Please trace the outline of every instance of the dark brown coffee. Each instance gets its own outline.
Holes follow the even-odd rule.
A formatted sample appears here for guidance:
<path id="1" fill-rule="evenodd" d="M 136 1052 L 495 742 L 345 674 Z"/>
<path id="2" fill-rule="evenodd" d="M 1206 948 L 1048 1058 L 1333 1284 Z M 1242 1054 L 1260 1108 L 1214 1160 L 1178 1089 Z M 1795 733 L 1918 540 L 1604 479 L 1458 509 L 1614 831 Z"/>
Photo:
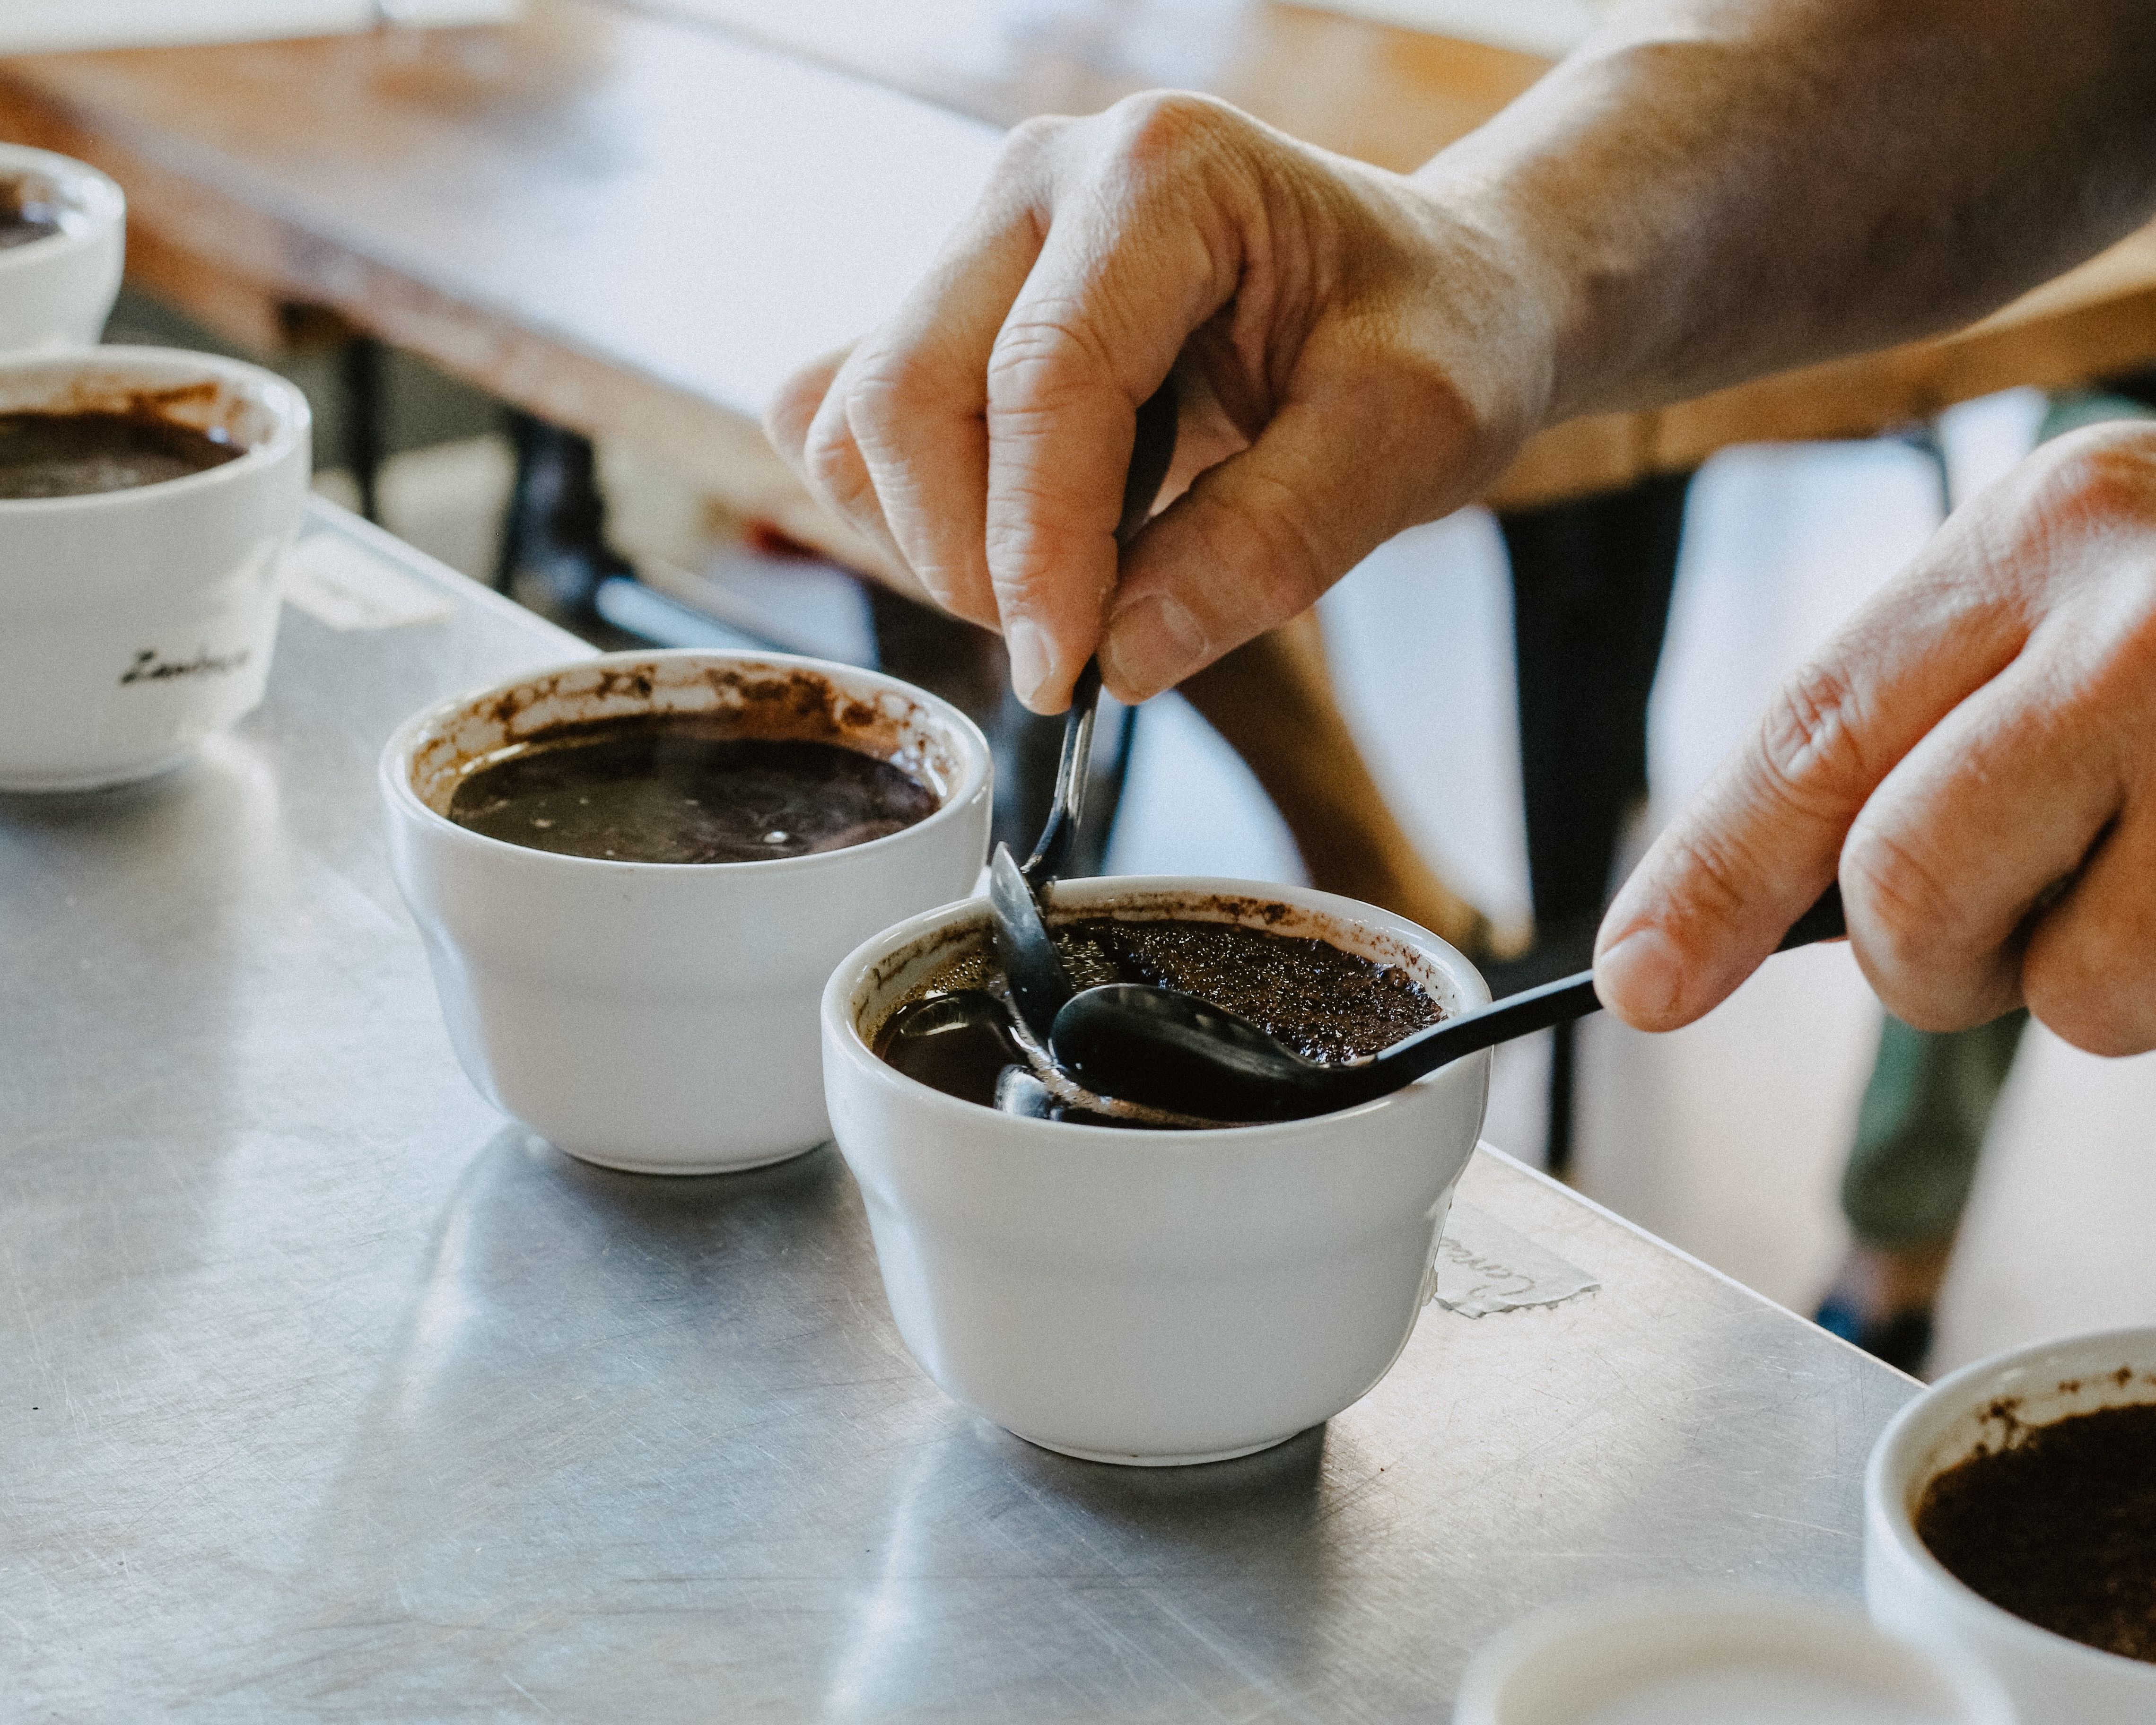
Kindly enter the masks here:
<path id="1" fill-rule="evenodd" d="M 151 413 L 92 411 L 77 413 L 0 412 L 0 499 L 38 499 L 85 495 L 141 487 L 202 472 L 239 458 L 244 448 Z"/>
<path id="2" fill-rule="evenodd" d="M 64 230 L 59 212 L 53 206 L 37 198 L 28 184 L 19 182 L 0 182 L 0 250 L 4 250 L 53 236 Z"/>
<path id="3" fill-rule="evenodd" d="M 744 737 L 721 719 L 660 713 L 558 727 L 480 765 L 458 784 L 447 812 L 452 820 L 478 833 L 536 850 L 597 859 L 675 864 L 763 861 L 834 850 L 868 842 L 913 825 L 937 810 L 937 796 L 896 766 L 836 743 Z"/>
<path id="4" fill-rule="evenodd" d="M 2007 1428 L 2007 1441 L 1948 1469 L 1928 1485 L 1915 1515 L 1918 1536 L 1950 1573 L 1985 1599 L 2021 1618 L 2089 1645 L 2137 1660 L 2156 1662 L 2156 1404 L 2100 1409 L 2036 1426 L 2020 1425 L 2009 1404 L 1993 1410 Z"/>
<path id="5" fill-rule="evenodd" d="M 1060 923 L 1051 932 L 1074 983 L 1081 988 L 1114 982 L 1147 983 L 1191 993 L 1235 1012 L 1311 1059 L 1332 1062 L 1373 1054 L 1443 1019 L 1443 1012 L 1403 966 L 1380 963 L 1313 938 L 1283 935 L 1236 924 L 1181 919 L 1126 920 L 1103 917 Z M 964 1100 L 993 1107 L 1004 1068 L 1024 1064 L 1024 1055 L 1004 1019 L 978 1006 L 991 999 L 1006 1013 L 1002 974 L 991 952 L 983 947 L 945 964 L 879 1029 L 875 1052 L 909 1076 Z M 1131 1124 L 1058 1106 L 1050 1117 L 1091 1124 Z M 975 1010 L 941 1012 L 935 1003 L 964 995 Z"/>

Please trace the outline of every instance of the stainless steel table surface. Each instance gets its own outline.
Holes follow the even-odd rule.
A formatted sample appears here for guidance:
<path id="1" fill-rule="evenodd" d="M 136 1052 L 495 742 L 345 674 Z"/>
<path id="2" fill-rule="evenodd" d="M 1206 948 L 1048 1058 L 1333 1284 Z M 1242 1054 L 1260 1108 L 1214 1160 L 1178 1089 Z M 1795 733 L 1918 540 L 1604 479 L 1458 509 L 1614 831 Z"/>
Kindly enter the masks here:
<path id="1" fill-rule="evenodd" d="M 502 1122 L 455 1066 L 414 932 L 388 875 L 372 774 L 395 722 L 434 697 L 583 649 L 336 511 L 311 520 L 454 594 L 453 621 L 340 634 L 287 607 L 267 704 L 188 770 L 132 791 L 0 802 L 0 1715 L 12 1720 L 1440 1720 L 1470 1651 L 1524 1609 L 1599 1589 L 1687 1578 L 1848 1594 L 1858 1586 L 1861 1464 L 1911 1383 L 1507 1159 L 1481 1154 L 1463 1180 L 1466 1199 L 1601 1279 L 1601 1290 L 1557 1307 L 1468 1319 L 1432 1307 L 1389 1378 L 1332 1424 L 1259 1457 L 1186 1471 L 1116 1470 L 1036 1450 L 953 1406 L 913 1366 L 891 1325 L 856 1190 L 832 1149 L 743 1176 L 662 1180 L 585 1168 Z"/>

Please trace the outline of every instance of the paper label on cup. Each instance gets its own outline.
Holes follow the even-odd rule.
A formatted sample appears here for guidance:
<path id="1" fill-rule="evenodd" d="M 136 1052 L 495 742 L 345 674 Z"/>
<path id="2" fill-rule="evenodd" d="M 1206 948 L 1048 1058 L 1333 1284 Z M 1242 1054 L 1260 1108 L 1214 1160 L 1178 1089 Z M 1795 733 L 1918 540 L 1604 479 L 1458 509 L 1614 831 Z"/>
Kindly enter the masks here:
<path id="1" fill-rule="evenodd" d="M 316 532 L 300 540 L 285 557 L 283 569 L 285 600 L 319 621 L 338 630 L 379 629 L 445 620 L 454 615 L 454 602 L 438 589 L 331 532 Z"/>
<path id="2" fill-rule="evenodd" d="M 1455 1202 L 1436 1249 L 1434 1301 L 1471 1319 L 1522 1307 L 1553 1306 L 1601 1286 L 1598 1280 L 1472 1205 Z"/>

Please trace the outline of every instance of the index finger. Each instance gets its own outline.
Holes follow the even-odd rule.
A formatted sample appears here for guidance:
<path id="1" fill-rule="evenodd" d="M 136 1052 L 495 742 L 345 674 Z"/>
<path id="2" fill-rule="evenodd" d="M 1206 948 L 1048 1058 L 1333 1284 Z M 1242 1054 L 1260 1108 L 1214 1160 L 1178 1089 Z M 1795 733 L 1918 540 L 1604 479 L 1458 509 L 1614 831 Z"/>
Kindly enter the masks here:
<path id="1" fill-rule="evenodd" d="M 1210 193 L 1158 170 L 1176 141 L 1145 134 L 1188 124 L 1189 99 L 1150 98 L 1122 103 L 1112 117 L 1122 134 L 1100 174 L 1081 159 L 1064 164 L 1046 238 L 996 337 L 988 368 L 987 562 L 1019 696 L 1037 711 L 1060 711 L 1080 670 L 1098 644 L 1119 562 L 1115 538 L 1138 406 L 1166 379 L 1186 339 L 1235 292 L 1239 261 L 1188 203 Z"/>
<path id="2" fill-rule="evenodd" d="M 2030 629 L 2011 567 L 1995 560 L 1989 519 L 2009 503 L 1982 498 L 1943 528 L 1915 567 L 1876 597 L 1776 693 L 1751 737 L 1660 838 L 1611 903 L 1597 941 L 1596 990 L 1604 1003 L 1638 1029 L 1666 1030 L 1691 1022 L 1719 1004 L 1774 950 L 1785 932 L 1837 875 L 1843 842 L 1867 800 L 1895 766 L 1966 697 L 1995 677 L 2020 651 Z"/>

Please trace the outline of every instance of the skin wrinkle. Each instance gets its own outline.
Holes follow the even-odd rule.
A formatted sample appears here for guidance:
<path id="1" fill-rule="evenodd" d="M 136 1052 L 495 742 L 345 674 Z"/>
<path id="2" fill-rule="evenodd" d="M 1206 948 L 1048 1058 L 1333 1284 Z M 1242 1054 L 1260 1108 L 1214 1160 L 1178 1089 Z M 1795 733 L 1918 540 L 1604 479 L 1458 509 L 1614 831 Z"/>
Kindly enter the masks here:
<path id="1" fill-rule="evenodd" d="M 1743 883 L 1759 875 L 1762 860 L 1756 855 L 1741 855 L 1743 839 L 1731 834 L 1690 834 L 1675 839 L 1666 854 L 1650 860 L 1657 865 L 1651 875 L 1645 864 L 1632 880 L 1668 894 L 1670 913 L 1659 918 L 1622 922 L 1612 914 L 1598 943 L 1598 958 L 1630 934 L 1656 929 L 1684 947 L 1683 932 L 1689 924 L 1726 925 L 1738 921 L 1756 904 Z M 1666 1029 L 1688 1020 L 1698 1009 L 1691 1004 L 1702 996 L 1717 1001 L 1739 983 L 1750 967 L 1739 965 L 1740 956 L 1724 950 L 1688 957 L 1666 1022 L 1658 1016 L 1635 1021 L 1639 1029 Z M 1831 875 L 1823 875 L 1813 892 L 1822 890 Z"/>
<path id="2" fill-rule="evenodd" d="M 1262 560 L 1243 555 L 1242 546 L 1255 529 L 1239 512 L 1221 507 L 1216 501 L 1206 474 L 1158 522 L 1162 539 L 1194 537 L 1203 548 L 1203 559 L 1215 570 L 1264 567 Z M 1218 598 L 1231 607 L 1237 602 L 1235 588 L 1222 595 L 1201 588 L 1183 597 L 1202 603 L 1186 603 L 1185 609 L 1204 639 L 1208 653 L 1216 657 L 1235 644 L 1218 642 L 1209 624 Z M 1148 564 L 1158 559 L 1158 550 L 1139 545 L 1127 586 L 1128 605 L 1119 608 L 1111 624 L 1121 619 L 1127 608 L 1153 595 L 1147 579 Z"/>
<path id="3" fill-rule="evenodd" d="M 1948 964 L 1966 943 L 1952 943 L 1942 936 L 1940 910 L 1953 903 L 1951 886 L 1937 875 L 1911 845 L 1894 832 L 1853 829 L 1840 863 L 1845 906 L 1861 968 L 1884 1004 L 1917 1029 L 1958 1029 L 1994 1018 L 2016 1004 L 2006 966 L 1995 963 L 1986 976 L 1963 976 L 1956 999 L 1942 1011 L 1929 991 L 1907 1000 L 1897 998 L 1908 992 L 1899 986 L 1904 972 L 1926 963 L 1933 973 Z M 2002 1003 L 1987 1010 L 1993 998 Z"/>
<path id="4" fill-rule="evenodd" d="M 1921 1029 L 1949 1029 L 1985 1021 L 2018 1003 L 2019 934 L 2052 881 L 2082 865 L 2092 843 L 2117 809 L 2123 788 L 2106 750 L 2092 750 L 2081 708 L 2055 696 L 2064 670 L 2056 655 L 2032 649 L 1974 691 L 1894 768 L 1851 828 L 1842 856 L 1845 887 L 1866 973 L 1890 1008 Z M 2017 891 L 1992 891 L 1988 875 L 2016 858 L 1989 825 L 1995 817 L 2001 759 L 2008 765 L 2033 758 L 2041 762 L 2050 832 L 2068 835 Z M 1980 845 L 1978 880 L 1969 880 L 1970 847 Z M 1958 976 L 1950 992 L 1942 993 L 1942 974 Z M 1922 995 L 1912 988 L 1916 977 L 1927 978 Z"/>
<path id="5" fill-rule="evenodd" d="M 1759 731 L 1759 758 L 1769 788 L 1815 818 L 1829 809 L 1837 813 L 1860 804 L 1867 788 L 1881 776 L 1867 757 L 1862 696 L 1855 680 L 1827 661 L 1814 660 L 1784 684 L 1770 702 Z"/>

